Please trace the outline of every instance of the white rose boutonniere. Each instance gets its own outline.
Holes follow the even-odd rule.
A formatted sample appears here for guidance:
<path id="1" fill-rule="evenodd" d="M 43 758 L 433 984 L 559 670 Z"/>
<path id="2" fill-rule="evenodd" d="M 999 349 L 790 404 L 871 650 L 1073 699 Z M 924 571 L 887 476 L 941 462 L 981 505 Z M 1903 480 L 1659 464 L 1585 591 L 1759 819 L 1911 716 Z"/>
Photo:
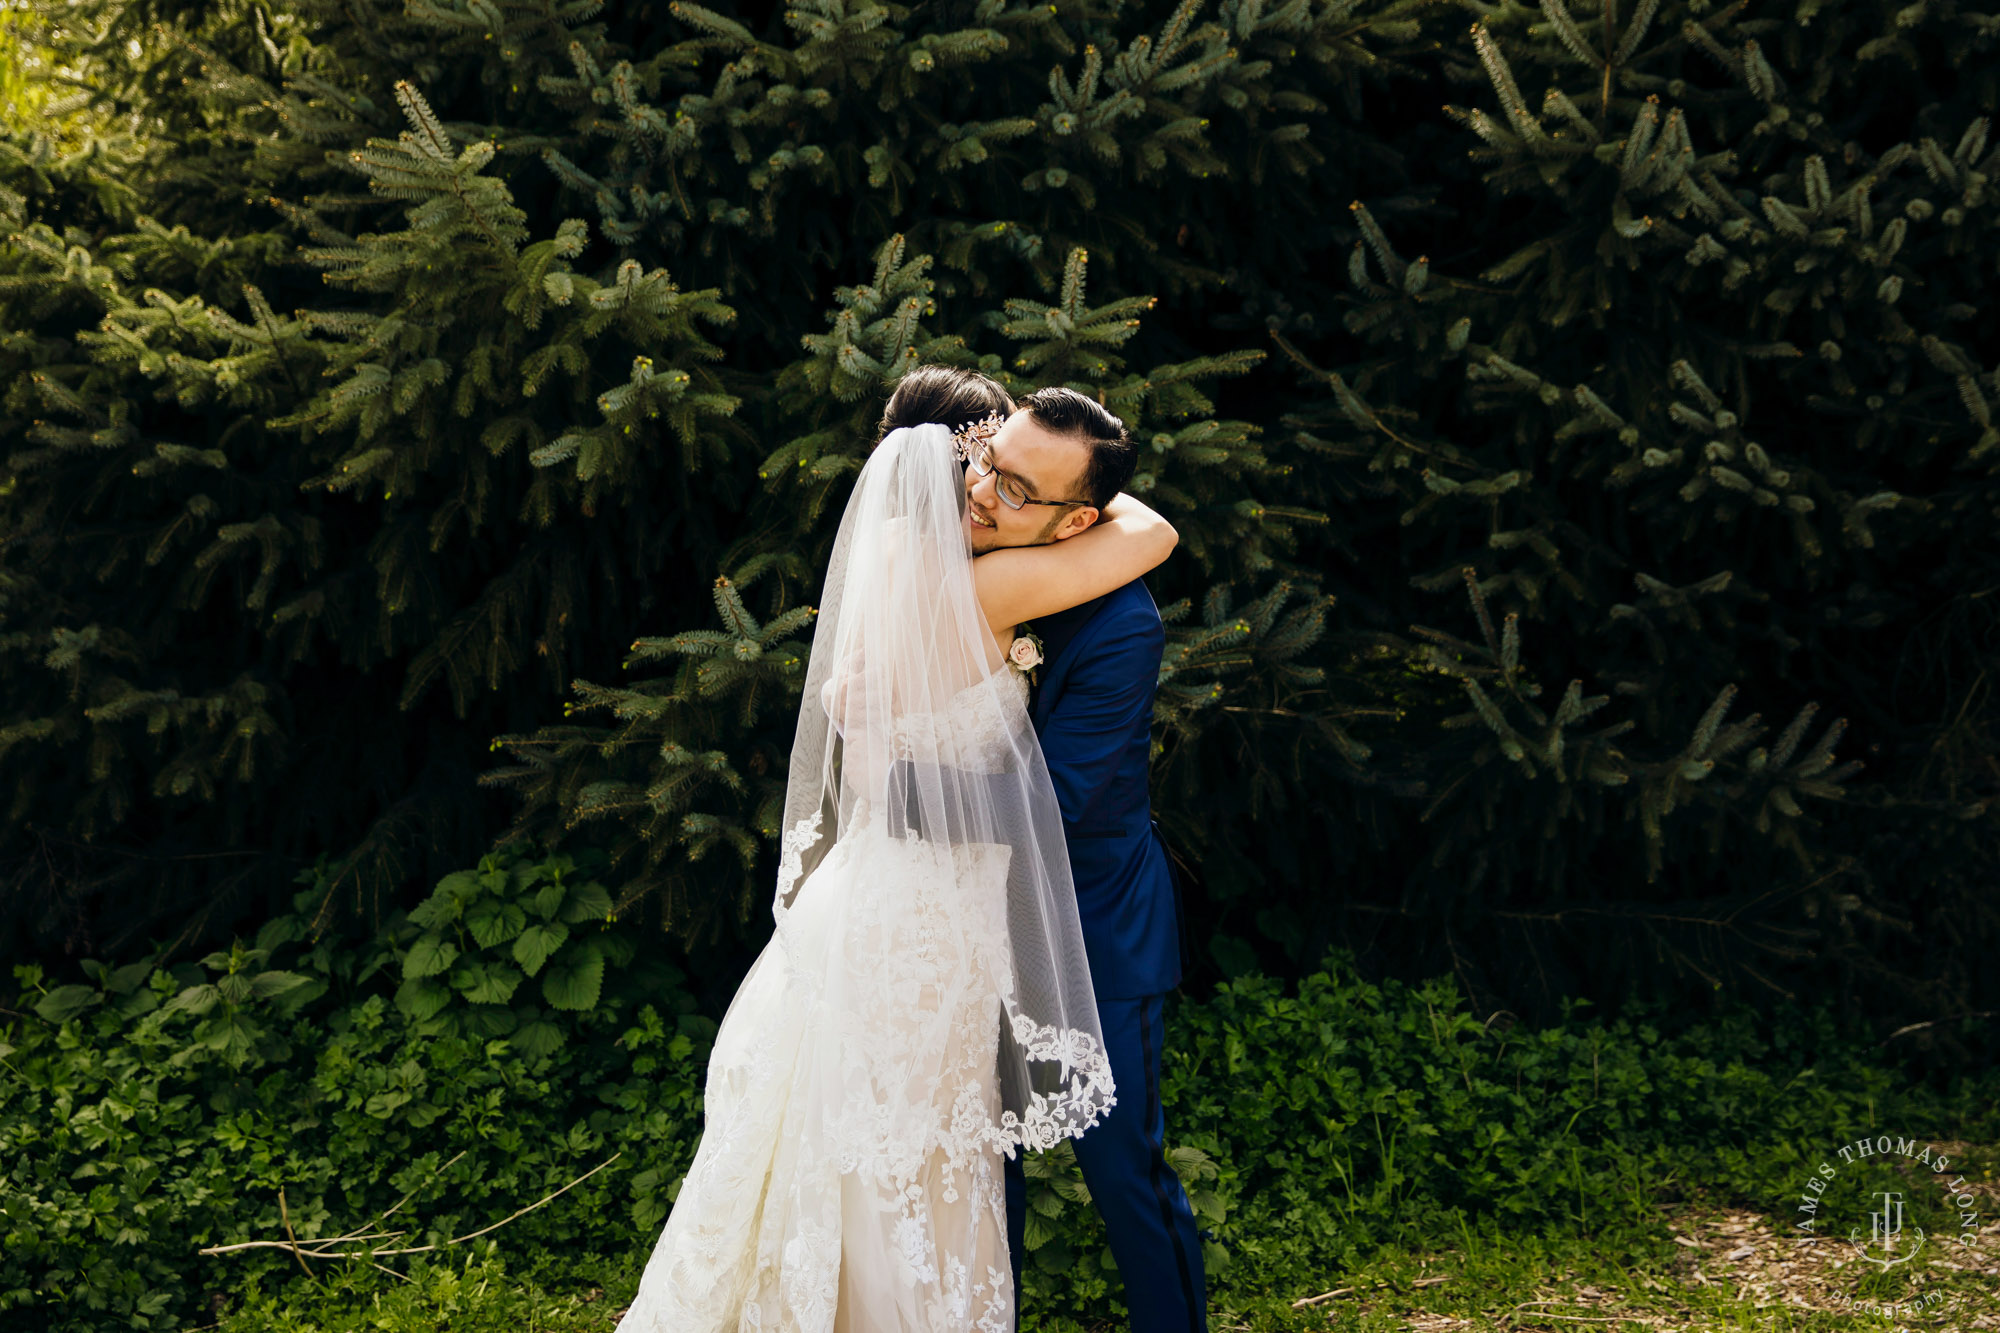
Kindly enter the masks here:
<path id="1" fill-rule="evenodd" d="M 1027 676 L 1033 684 L 1035 670 L 1044 662 L 1043 643 L 1031 630 L 1023 626 L 1023 632 L 1014 639 L 1007 654 L 1008 663 Z"/>

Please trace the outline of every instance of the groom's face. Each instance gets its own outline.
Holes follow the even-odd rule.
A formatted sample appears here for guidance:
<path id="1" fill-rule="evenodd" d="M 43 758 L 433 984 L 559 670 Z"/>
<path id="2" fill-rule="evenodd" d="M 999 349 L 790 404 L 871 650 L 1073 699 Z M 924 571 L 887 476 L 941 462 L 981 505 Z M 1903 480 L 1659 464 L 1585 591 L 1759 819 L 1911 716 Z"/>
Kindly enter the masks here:
<path id="1" fill-rule="evenodd" d="M 981 478 L 971 468 L 966 469 L 967 501 L 966 521 L 974 555 L 999 548 L 1046 544 L 1078 534 L 1096 520 L 1099 511 L 1090 506 L 1027 504 L 1017 511 L 1002 500 L 997 489 L 1003 476 L 1034 500 L 1081 499 L 1080 485 L 1089 460 L 1089 443 L 1076 437 L 1052 433 L 1038 424 L 1026 409 L 1014 411 L 991 440 L 994 471 Z"/>

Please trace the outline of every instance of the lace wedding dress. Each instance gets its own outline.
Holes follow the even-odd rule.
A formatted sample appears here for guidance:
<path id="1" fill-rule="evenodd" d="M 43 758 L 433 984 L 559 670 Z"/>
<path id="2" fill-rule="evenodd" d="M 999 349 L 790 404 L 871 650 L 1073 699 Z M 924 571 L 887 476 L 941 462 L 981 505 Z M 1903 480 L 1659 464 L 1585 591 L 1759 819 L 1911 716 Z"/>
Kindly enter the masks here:
<path id="1" fill-rule="evenodd" d="M 939 628 L 940 600 L 958 596 L 973 613 L 967 553 L 953 554 L 954 532 L 917 540 L 944 519 L 925 490 L 957 485 L 918 451 L 950 444 L 930 427 L 891 433 L 864 469 L 834 551 L 793 758 L 774 914 L 777 929 L 735 995 L 718 1032 L 707 1072 L 704 1137 L 618 1333 L 1010 1333 L 1015 1323 L 1000 1156 L 1079 1134 L 1113 1104 L 1113 1088 L 1089 988 L 1054 798 L 1028 719 L 1026 678 L 1006 664 L 989 671 L 983 620 Z M 962 661 L 938 650 L 965 640 Z"/>

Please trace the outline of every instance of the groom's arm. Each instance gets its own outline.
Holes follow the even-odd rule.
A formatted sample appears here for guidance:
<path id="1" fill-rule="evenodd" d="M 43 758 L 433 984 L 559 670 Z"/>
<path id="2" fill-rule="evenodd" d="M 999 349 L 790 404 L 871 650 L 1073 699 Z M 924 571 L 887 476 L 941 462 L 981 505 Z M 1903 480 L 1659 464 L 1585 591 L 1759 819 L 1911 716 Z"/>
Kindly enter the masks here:
<path id="1" fill-rule="evenodd" d="M 1164 627 L 1155 616 L 1132 614 L 1094 635 L 1088 644 L 1073 646 L 1084 654 L 1070 666 L 1064 691 L 1051 709 L 1043 731 L 1045 755 L 1064 821 L 1070 825 L 1085 824 L 1100 795 L 1114 782 L 1135 730 L 1148 722 L 1164 646 Z"/>

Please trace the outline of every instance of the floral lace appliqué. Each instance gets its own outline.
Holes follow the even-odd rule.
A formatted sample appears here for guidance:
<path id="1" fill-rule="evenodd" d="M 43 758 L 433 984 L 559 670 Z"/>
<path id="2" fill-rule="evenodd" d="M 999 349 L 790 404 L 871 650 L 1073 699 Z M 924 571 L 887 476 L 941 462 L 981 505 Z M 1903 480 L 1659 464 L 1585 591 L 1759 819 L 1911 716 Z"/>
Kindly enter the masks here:
<path id="1" fill-rule="evenodd" d="M 799 821 L 782 835 L 775 898 L 780 906 L 787 903 L 800 877 L 804 853 L 820 840 L 822 816 L 818 811 L 810 817 Z"/>

